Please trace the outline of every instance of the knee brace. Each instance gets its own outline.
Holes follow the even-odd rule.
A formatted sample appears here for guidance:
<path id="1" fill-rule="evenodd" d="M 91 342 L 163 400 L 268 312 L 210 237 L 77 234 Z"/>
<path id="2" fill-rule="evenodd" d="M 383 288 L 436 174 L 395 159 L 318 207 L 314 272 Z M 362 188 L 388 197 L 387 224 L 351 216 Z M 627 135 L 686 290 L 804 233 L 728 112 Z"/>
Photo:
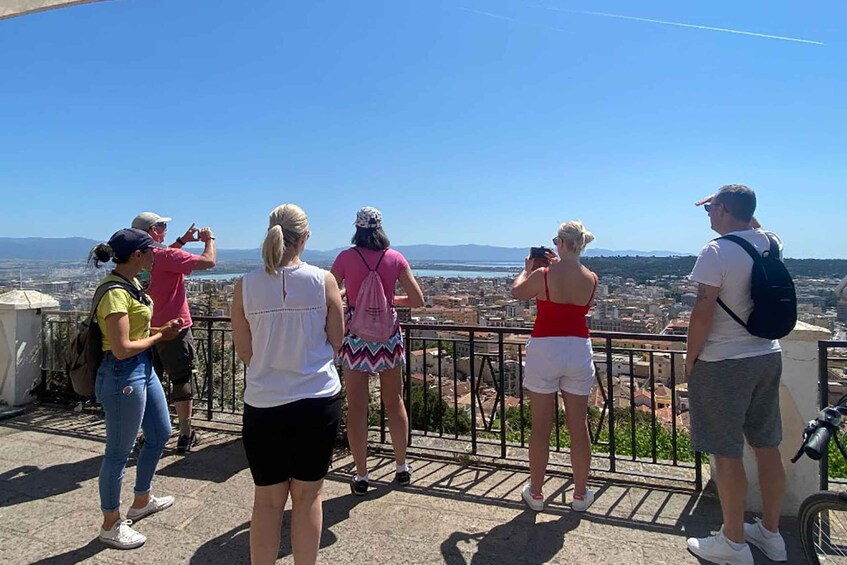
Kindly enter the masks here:
<path id="1" fill-rule="evenodd" d="M 192 379 L 189 379 L 183 382 L 177 383 L 172 382 L 171 393 L 171 401 L 176 402 L 192 400 L 193 398 L 193 394 Z"/>

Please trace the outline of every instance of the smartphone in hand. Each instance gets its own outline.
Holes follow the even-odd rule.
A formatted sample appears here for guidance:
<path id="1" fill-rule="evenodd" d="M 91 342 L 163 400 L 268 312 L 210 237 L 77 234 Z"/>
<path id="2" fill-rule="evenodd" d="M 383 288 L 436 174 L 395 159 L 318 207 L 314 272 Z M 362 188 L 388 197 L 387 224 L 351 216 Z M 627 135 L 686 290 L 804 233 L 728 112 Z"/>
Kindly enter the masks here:
<path id="1" fill-rule="evenodd" d="M 547 257 L 547 253 L 552 250 L 542 246 L 537 247 L 531 247 L 529 256 L 532 260 L 532 269 L 533 271 L 541 267 L 545 267 L 549 265 L 549 260 Z"/>

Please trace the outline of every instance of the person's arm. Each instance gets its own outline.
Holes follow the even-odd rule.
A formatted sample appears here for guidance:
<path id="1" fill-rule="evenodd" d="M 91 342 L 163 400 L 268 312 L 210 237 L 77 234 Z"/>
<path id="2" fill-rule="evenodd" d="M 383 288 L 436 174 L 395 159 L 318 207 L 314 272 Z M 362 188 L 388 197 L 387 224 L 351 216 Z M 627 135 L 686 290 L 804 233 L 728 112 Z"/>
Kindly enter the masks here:
<path id="1" fill-rule="evenodd" d="M 236 354 L 245 364 L 249 366 L 253 354 L 252 347 L 252 336 L 248 321 L 244 312 L 242 282 L 240 278 L 236 283 L 234 290 L 231 306 L 231 317 L 232 333 Z"/>
<path id="2" fill-rule="evenodd" d="M 346 299 L 347 289 L 343 285 L 343 276 L 341 275 L 333 268 L 330 272 L 333 276 L 336 282 L 336 286 L 339 290 L 342 300 Z"/>
<path id="3" fill-rule="evenodd" d="M 210 228 L 206 227 L 199 230 L 198 234 L 199 240 L 204 242 L 204 250 L 199 256 L 194 265 L 194 270 L 204 270 L 213 268 L 216 264 L 216 249 L 215 238 Z"/>
<path id="4" fill-rule="evenodd" d="M 540 269 L 532 270 L 533 259 L 528 256 L 525 260 L 525 265 L 524 269 L 512 283 L 511 294 L 512 297 L 519 300 L 528 300 L 536 297 L 543 292 L 543 274 L 541 274 Z"/>
<path id="5" fill-rule="evenodd" d="M 148 337 L 137 340 L 130 340 L 129 333 L 130 327 L 128 314 L 124 312 L 117 312 L 108 315 L 105 320 L 106 335 L 113 355 L 120 360 L 128 359 L 148 349 L 159 342 L 175 338 L 181 329 L 182 321 L 178 319 L 172 320 L 152 333 Z"/>
<path id="6" fill-rule="evenodd" d="M 325 290 L 327 307 L 326 328 L 327 338 L 335 352 L 339 351 L 342 345 L 344 330 L 344 319 L 342 299 L 335 276 L 327 272 L 325 282 Z"/>
<path id="7" fill-rule="evenodd" d="M 847 285 L 847 276 L 839 282 L 834 291 L 835 294 L 838 299 L 847 301 Z"/>
<path id="8" fill-rule="evenodd" d="M 402 287 L 407 295 L 394 296 L 394 304 L 400 306 L 412 308 L 424 307 L 424 299 L 422 291 L 412 272 L 411 268 L 408 265 L 400 274 L 398 279 Z"/>
<path id="9" fill-rule="evenodd" d="M 685 365 L 687 375 L 690 375 L 696 361 L 706 341 L 708 335 L 712 327 L 716 302 L 721 288 L 700 283 L 694 308 L 691 314 L 687 336 L 687 349 Z"/>
<path id="10" fill-rule="evenodd" d="M 199 239 L 197 234 L 199 230 L 195 227 L 195 223 L 192 223 L 191 225 L 182 236 L 177 237 L 176 241 L 169 246 L 173 248 L 181 248 L 185 245 L 190 242 L 198 241 Z"/>

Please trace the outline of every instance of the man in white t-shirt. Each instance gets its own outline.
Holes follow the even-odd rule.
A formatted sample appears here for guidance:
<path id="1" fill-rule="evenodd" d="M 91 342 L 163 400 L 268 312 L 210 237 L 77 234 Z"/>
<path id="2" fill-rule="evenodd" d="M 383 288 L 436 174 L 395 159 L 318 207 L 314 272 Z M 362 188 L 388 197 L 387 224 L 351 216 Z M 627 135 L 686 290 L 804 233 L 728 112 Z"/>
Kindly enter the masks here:
<path id="1" fill-rule="evenodd" d="M 780 342 L 754 336 L 728 314 L 718 299 L 742 320 L 747 320 L 753 307 L 751 292 L 752 258 L 737 242 L 719 238 L 706 244 L 699 254 L 690 279 L 698 284 L 697 300 L 689 324 L 686 363 L 689 391 L 692 443 L 694 451 L 711 453 L 717 468 L 716 478 L 724 525 L 715 536 L 688 539 L 689 550 L 697 556 L 713 563 L 754 564 L 748 541 L 756 546 L 772 560 L 787 561 L 784 541 L 778 531 L 785 479 L 779 448 L 782 438 L 779 392 L 782 363 Z M 760 253 L 768 251 L 773 239 L 782 253 L 782 243 L 776 235 L 762 230 L 753 216 L 756 206 L 756 194 L 744 185 L 726 185 L 714 195 L 699 202 L 709 215 L 712 230 L 723 236 L 730 234 L 743 238 Z M 755 452 L 764 508 L 762 519 L 753 524 L 745 524 L 744 517 L 747 483 L 742 457 L 745 438 Z"/>

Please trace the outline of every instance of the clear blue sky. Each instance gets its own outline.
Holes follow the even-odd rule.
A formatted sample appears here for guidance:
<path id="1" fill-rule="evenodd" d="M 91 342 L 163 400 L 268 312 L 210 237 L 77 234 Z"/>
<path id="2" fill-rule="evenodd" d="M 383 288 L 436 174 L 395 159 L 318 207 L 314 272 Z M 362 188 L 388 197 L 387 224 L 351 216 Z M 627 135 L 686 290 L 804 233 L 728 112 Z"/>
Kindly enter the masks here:
<path id="1" fill-rule="evenodd" d="M 712 235 L 705 213 L 691 204 L 724 183 L 746 183 L 758 191 L 760 222 L 781 234 L 792 257 L 846 257 L 847 91 L 844 0 L 816 2 L 715 0 L 708 2 L 593 0 L 384 0 L 281 2 L 274 0 L 113 0 L 0 21 L 0 192 L 4 201 L 0 236 L 82 236 L 103 240 L 143 209 L 174 217 L 171 238 L 193 221 L 214 228 L 221 248 L 259 247 L 270 209 L 283 202 L 299 203 L 310 215 L 314 249 L 331 249 L 348 243 L 356 208 L 367 204 L 383 209 L 386 229 L 395 244 L 480 244 L 526 246 L 548 243 L 560 221 L 579 217 L 597 236 L 595 247 L 694 252 Z M 619 18 L 615 15 L 742 31 L 769 37 Z"/>

